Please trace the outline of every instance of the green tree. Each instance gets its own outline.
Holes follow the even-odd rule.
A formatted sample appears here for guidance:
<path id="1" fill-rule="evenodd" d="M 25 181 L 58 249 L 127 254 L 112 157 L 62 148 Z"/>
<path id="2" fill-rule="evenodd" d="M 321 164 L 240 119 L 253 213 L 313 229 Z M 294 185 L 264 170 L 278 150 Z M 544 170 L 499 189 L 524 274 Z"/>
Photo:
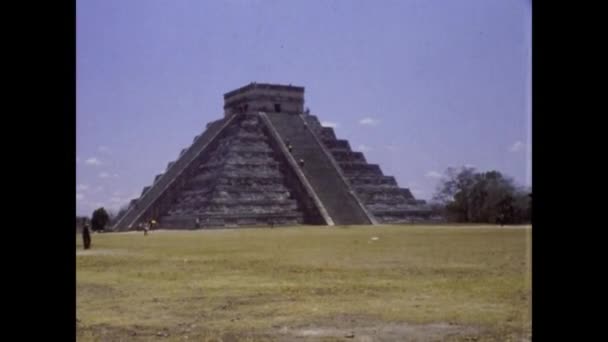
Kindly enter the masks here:
<path id="1" fill-rule="evenodd" d="M 497 171 L 477 172 L 472 168 L 448 168 L 438 187 L 433 200 L 444 208 L 444 217 L 450 221 L 458 222 L 493 223 L 503 222 L 514 223 L 530 222 L 529 208 L 530 202 L 526 192 L 518 188 L 512 180 Z"/>
<path id="2" fill-rule="evenodd" d="M 455 168 L 447 168 L 445 175 L 442 179 L 433 199 L 436 202 L 444 206 L 446 218 L 451 221 L 462 222 L 469 222 L 471 214 L 471 196 L 473 189 L 475 172 L 474 168 L 468 168 L 464 167 L 459 169 Z"/>
<path id="3" fill-rule="evenodd" d="M 529 189 L 520 189 L 514 197 L 514 223 L 527 222 L 531 222 L 531 210 L 532 200 L 530 194 Z"/>
<path id="4" fill-rule="evenodd" d="M 497 206 L 497 210 L 500 221 L 501 224 L 505 224 L 514 223 L 514 216 L 515 212 L 514 207 L 514 199 L 512 195 L 508 193 L 502 195 L 503 196 Z"/>
<path id="5" fill-rule="evenodd" d="M 94 231 L 102 231 L 104 230 L 106 225 L 109 221 L 110 219 L 109 215 L 103 207 L 102 207 L 95 210 L 92 215 L 91 222 L 91 229 Z"/>

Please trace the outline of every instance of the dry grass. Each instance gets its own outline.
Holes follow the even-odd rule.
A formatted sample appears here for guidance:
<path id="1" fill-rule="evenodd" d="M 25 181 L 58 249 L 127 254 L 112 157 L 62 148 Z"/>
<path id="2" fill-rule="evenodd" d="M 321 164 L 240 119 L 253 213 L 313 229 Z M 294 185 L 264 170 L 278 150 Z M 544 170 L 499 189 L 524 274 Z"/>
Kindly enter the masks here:
<path id="1" fill-rule="evenodd" d="M 105 340 L 224 340 L 345 340 L 324 334 L 298 337 L 293 334 L 304 329 L 384 329 L 392 334 L 376 332 L 372 340 L 407 340 L 402 337 L 391 337 L 408 326 L 428 327 L 432 324 L 461 327 L 461 334 L 444 335 L 442 339 L 511 340 L 528 339 L 531 332 L 531 227 L 505 228 L 474 226 L 385 226 L 373 227 L 242 229 L 203 231 L 152 232 L 147 237 L 140 233 L 94 234 L 92 250 L 82 252 L 81 239 L 77 238 L 77 338 L 82 341 Z M 432 335 L 414 335 L 421 341 Z"/>

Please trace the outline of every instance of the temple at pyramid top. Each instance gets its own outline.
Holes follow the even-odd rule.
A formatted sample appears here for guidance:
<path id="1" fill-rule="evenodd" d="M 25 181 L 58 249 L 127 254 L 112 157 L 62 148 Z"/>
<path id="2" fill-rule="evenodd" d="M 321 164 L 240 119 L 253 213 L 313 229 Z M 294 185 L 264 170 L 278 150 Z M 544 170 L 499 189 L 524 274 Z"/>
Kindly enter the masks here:
<path id="1" fill-rule="evenodd" d="M 140 197 L 132 201 L 127 210 L 119 215 L 114 226 L 114 230 L 129 230 L 151 220 L 156 220 L 161 228 L 180 229 L 312 224 L 310 225 L 344 225 L 401 223 L 431 220 L 431 211 L 425 201 L 415 199 L 409 189 L 399 187 L 394 177 L 383 174 L 379 165 L 368 163 L 362 152 L 352 150 L 348 141 L 337 137 L 332 127 L 323 127 L 317 117 L 304 110 L 304 88 L 290 85 L 253 83 L 224 94 L 224 116 L 207 124 L 202 133 L 196 136 L 190 146 L 181 150 L 176 160 L 168 163 L 165 172 L 154 177 L 152 183 L 143 189 Z"/>
<path id="2" fill-rule="evenodd" d="M 304 111 L 304 87 L 285 85 L 258 83 L 250 83 L 250 84 L 224 94 L 224 114 L 226 117 L 234 114 L 259 111 L 266 112 L 301 113 Z"/>

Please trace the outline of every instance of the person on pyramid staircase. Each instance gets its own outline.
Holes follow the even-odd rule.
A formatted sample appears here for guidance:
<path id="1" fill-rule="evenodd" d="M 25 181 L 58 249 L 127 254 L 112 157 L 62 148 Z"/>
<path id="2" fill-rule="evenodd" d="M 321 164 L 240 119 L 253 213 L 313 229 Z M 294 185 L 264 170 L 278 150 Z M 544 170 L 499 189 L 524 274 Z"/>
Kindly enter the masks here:
<path id="1" fill-rule="evenodd" d="M 290 142 L 289 140 L 286 141 L 286 145 L 287 147 L 289 152 L 292 153 L 293 147 Z"/>
<path id="2" fill-rule="evenodd" d="M 303 168 L 304 166 L 304 160 L 302 159 L 300 159 L 299 162 L 300 167 Z"/>

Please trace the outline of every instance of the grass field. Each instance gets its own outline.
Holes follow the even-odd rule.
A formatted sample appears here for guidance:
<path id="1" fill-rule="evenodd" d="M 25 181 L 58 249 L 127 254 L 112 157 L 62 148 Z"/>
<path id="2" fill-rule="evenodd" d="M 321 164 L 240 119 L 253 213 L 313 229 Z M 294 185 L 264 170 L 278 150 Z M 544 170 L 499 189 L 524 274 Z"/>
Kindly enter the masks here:
<path id="1" fill-rule="evenodd" d="M 531 227 L 461 226 L 383 226 L 378 227 L 316 227 L 190 231 L 153 231 L 147 237 L 140 233 L 109 233 L 92 235 L 92 250 L 83 251 L 81 237 L 77 236 L 77 336 L 79 341 L 355 341 L 530 341 L 531 331 Z"/>

